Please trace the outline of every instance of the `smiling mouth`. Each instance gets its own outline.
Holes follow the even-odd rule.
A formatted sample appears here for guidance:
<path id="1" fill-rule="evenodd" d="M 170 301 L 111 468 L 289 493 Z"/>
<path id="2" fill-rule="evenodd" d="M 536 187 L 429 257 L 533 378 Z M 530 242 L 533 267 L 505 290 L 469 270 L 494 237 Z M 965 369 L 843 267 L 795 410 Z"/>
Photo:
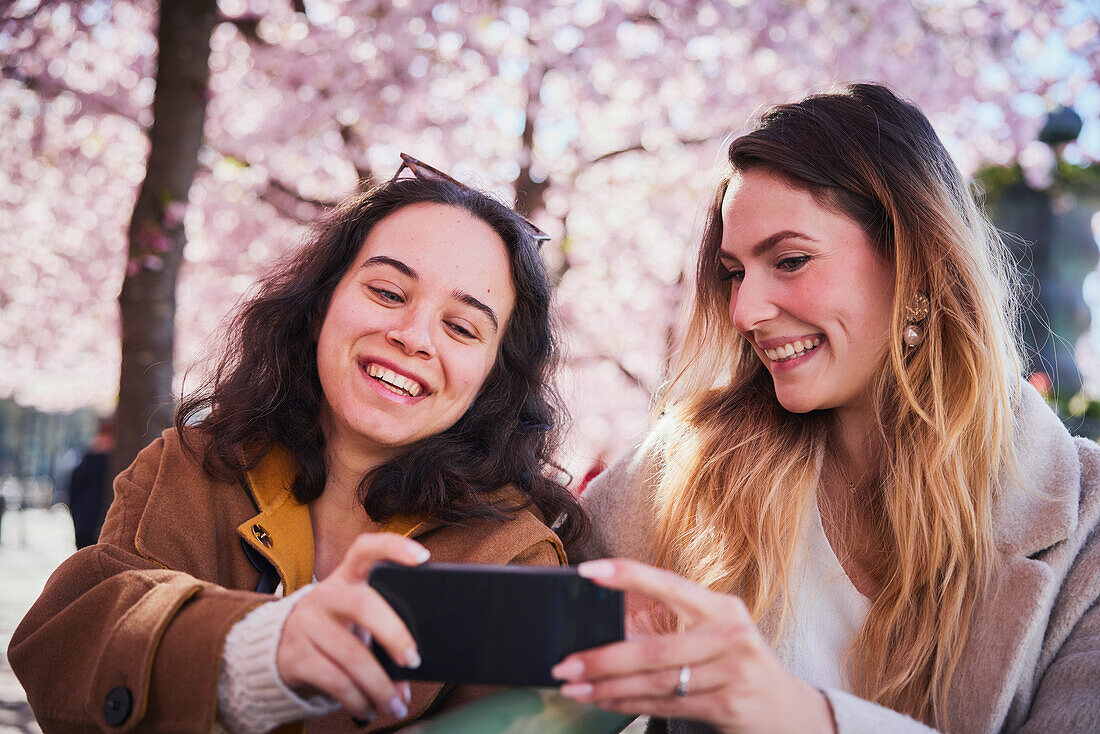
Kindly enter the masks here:
<path id="1" fill-rule="evenodd" d="M 810 339 L 797 340 L 773 349 L 765 349 L 764 353 L 772 362 L 783 362 L 803 356 L 816 349 L 824 340 L 820 337 L 815 337 Z"/>
<path id="2" fill-rule="evenodd" d="M 396 394 L 409 397 L 418 397 L 424 392 L 423 386 L 417 381 L 396 373 L 392 370 L 375 363 L 369 363 L 365 370 L 369 377 L 374 379 L 387 389 Z"/>

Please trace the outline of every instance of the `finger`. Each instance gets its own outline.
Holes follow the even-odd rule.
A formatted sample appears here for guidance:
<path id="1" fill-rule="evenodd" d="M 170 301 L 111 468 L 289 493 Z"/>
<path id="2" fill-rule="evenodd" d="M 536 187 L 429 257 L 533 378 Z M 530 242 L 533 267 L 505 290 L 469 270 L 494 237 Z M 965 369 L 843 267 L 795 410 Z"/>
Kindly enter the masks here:
<path id="1" fill-rule="evenodd" d="M 705 628 L 679 633 L 644 636 L 578 652 L 568 656 L 550 671 L 557 678 L 569 681 L 593 681 L 606 678 L 622 677 L 650 671 L 678 668 L 684 665 L 697 665 L 726 653 L 732 644 L 727 633 Z"/>
<path id="2" fill-rule="evenodd" d="M 579 574 L 602 586 L 641 594 L 666 605 L 690 624 L 709 618 L 725 618 L 748 619 L 749 615 L 743 603 L 735 596 L 712 591 L 690 581 L 677 574 L 627 559 L 602 559 L 579 564 L 577 568 Z"/>
<path id="3" fill-rule="evenodd" d="M 375 711 L 368 696 L 356 685 L 351 681 L 341 667 L 335 663 L 316 645 L 314 640 L 309 640 L 309 650 L 299 655 L 296 665 L 298 676 L 305 683 L 339 702 L 352 715 L 365 719 L 374 719 Z"/>
<path id="4" fill-rule="evenodd" d="M 676 696 L 683 666 L 659 669 L 626 676 L 571 683 L 562 686 L 561 692 L 564 696 L 580 702 L 593 703 L 601 707 L 615 701 L 629 699 L 656 699 Z M 705 662 L 690 666 L 685 695 L 702 695 L 717 690 L 728 683 L 728 671 L 714 663 Z"/>
<path id="5" fill-rule="evenodd" d="M 357 537 L 348 550 L 338 567 L 333 571 L 333 575 L 348 582 L 360 582 L 366 579 L 372 566 L 379 560 L 387 560 L 406 565 L 418 565 L 429 559 L 430 555 L 428 550 L 415 541 L 395 533 L 364 533 Z"/>
<path id="6" fill-rule="evenodd" d="M 420 667 L 420 657 L 416 642 L 405 623 L 379 593 L 363 583 L 352 583 L 317 591 L 320 595 L 319 601 L 325 613 L 340 620 L 347 628 L 358 628 L 358 634 L 351 635 L 360 645 L 369 647 L 369 640 L 376 640 L 397 664 L 412 668 Z"/>
<path id="7" fill-rule="evenodd" d="M 314 640 L 316 646 L 373 705 L 374 709 L 386 712 L 398 718 L 407 716 L 407 698 L 388 676 L 377 660 L 348 628 L 333 624 L 317 629 Z"/>
<path id="8" fill-rule="evenodd" d="M 689 695 L 684 697 L 631 698 L 602 702 L 592 702 L 599 707 L 608 711 L 630 715 L 642 715 L 670 719 L 689 719 L 706 720 L 709 707 L 705 705 L 706 696 L 693 696 Z"/>

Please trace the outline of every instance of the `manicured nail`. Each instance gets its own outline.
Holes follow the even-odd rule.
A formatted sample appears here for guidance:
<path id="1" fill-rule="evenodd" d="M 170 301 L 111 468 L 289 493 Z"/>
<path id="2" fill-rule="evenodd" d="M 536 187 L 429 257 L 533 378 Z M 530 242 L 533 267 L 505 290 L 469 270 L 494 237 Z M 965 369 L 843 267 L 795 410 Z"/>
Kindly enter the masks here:
<path id="1" fill-rule="evenodd" d="M 397 686 L 402 696 L 407 703 L 411 703 L 411 685 L 407 682 L 400 682 Z"/>
<path id="2" fill-rule="evenodd" d="M 421 564 L 427 561 L 430 557 L 430 551 L 427 549 L 422 547 L 415 551 L 414 557 L 417 564 Z"/>
<path id="3" fill-rule="evenodd" d="M 411 647 L 404 652 L 405 666 L 408 668 L 414 669 L 419 668 L 422 662 L 417 650 Z"/>
<path id="4" fill-rule="evenodd" d="M 397 718 L 402 719 L 408 715 L 408 710 L 406 705 L 400 696 L 394 696 L 389 702 L 387 707 L 390 713 Z"/>
<path id="5" fill-rule="evenodd" d="M 578 574 L 583 577 L 588 578 L 607 578 L 615 574 L 615 565 L 609 561 L 603 560 L 597 560 L 581 563 L 577 568 Z"/>
<path id="6" fill-rule="evenodd" d="M 580 677 L 584 672 L 584 665 L 580 660 L 575 659 L 562 662 L 555 666 L 551 671 L 553 677 L 562 680 L 571 680 Z"/>
<path id="7" fill-rule="evenodd" d="M 584 700 L 590 697 L 593 691 L 593 685 L 589 683 L 570 683 L 561 687 L 560 691 L 563 696 L 579 701 Z"/>

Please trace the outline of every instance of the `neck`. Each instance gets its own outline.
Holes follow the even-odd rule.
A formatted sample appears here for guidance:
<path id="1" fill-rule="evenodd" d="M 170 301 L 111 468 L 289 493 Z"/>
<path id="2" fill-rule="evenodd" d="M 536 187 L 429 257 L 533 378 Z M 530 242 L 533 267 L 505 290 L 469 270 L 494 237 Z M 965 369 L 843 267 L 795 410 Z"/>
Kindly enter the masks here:
<path id="1" fill-rule="evenodd" d="M 873 457 L 875 453 L 869 450 L 874 423 L 873 413 L 870 409 L 838 408 L 835 412 L 836 421 L 830 436 L 830 447 L 833 459 L 848 478 L 856 481 L 874 472 L 877 468 L 874 463 Z"/>
<path id="2" fill-rule="evenodd" d="M 875 575 L 882 566 L 882 555 L 885 547 L 877 530 L 879 525 L 871 514 L 877 504 L 872 493 L 882 491 L 878 479 L 881 466 L 873 459 L 880 453 L 874 450 L 874 419 L 870 411 L 862 413 L 838 408 L 835 412 L 836 421 L 830 434 L 817 499 L 823 529 L 846 574 L 861 594 L 871 599 L 876 599 L 883 581 Z"/>
<path id="3" fill-rule="evenodd" d="M 315 576 L 320 579 L 325 577 L 342 559 L 347 549 L 361 533 L 378 531 L 382 526 L 368 515 L 358 497 L 358 488 L 363 477 L 390 457 L 389 453 L 365 451 L 336 435 L 334 431 L 326 434 L 326 459 L 328 475 L 322 495 L 309 504 L 315 547 Z"/>

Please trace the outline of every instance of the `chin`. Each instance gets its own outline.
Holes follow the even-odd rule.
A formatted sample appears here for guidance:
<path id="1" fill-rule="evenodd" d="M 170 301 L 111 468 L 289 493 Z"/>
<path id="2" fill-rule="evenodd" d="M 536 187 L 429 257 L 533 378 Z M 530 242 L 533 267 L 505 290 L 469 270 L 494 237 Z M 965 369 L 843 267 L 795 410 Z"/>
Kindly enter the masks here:
<path id="1" fill-rule="evenodd" d="M 815 402 L 805 396 L 777 393 L 777 400 L 783 409 L 791 413 L 800 414 L 808 413 L 821 407 Z"/>

